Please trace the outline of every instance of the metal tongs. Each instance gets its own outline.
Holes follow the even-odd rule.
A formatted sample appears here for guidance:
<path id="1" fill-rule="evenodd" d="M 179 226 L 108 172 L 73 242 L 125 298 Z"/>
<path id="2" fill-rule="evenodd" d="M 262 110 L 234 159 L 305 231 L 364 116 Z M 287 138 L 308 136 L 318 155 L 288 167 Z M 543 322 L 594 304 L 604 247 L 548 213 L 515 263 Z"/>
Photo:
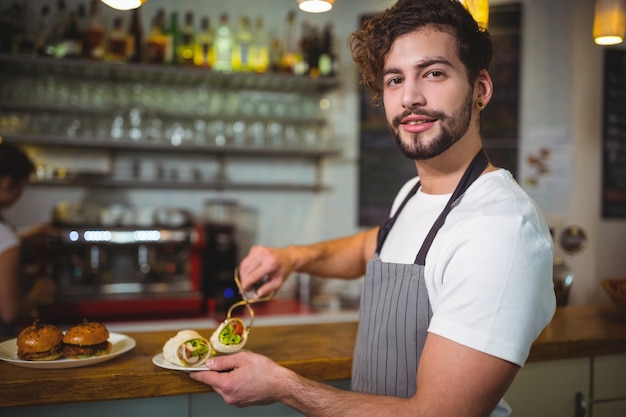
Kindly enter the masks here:
<path id="1" fill-rule="evenodd" d="M 254 311 L 251 306 L 251 304 L 268 301 L 272 299 L 275 294 L 275 291 L 273 291 L 266 296 L 257 298 L 253 298 L 253 295 L 256 294 L 256 289 L 251 295 L 249 291 L 245 291 L 241 283 L 239 276 L 239 271 L 237 267 L 234 272 L 234 280 L 238 288 L 242 298 L 242 300 L 232 304 L 228 310 L 225 322 L 231 319 L 232 312 L 238 307 L 245 306 L 248 311 L 250 320 L 249 324 L 247 324 L 245 329 L 246 333 L 249 333 L 251 328 L 254 321 Z"/>

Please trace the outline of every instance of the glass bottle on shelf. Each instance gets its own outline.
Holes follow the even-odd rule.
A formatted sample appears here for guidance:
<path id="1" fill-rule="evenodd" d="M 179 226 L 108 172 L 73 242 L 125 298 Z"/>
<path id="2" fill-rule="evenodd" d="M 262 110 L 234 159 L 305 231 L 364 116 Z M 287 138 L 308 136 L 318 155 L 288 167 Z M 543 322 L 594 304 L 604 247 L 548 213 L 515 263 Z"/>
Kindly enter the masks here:
<path id="1" fill-rule="evenodd" d="M 60 41 L 57 45 L 55 53 L 55 56 L 59 58 L 78 58 L 82 56 L 83 46 L 83 38 L 79 26 L 78 13 L 75 9 L 69 12 L 68 21 Z"/>
<path id="2" fill-rule="evenodd" d="M 280 68 L 281 72 L 293 74 L 298 73 L 302 58 L 299 49 L 299 36 L 297 28 L 297 17 L 296 12 L 292 10 L 293 11 L 288 12 L 285 24 L 285 31 L 282 44 L 282 50 L 280 62 Z"/>
<path id="3" fill-rule="evenodd" d="M 161 64 L 165 62 L 165 54 L 167 41 L 166 36 L 163 32 L 164 20 L 165 14 L 163 9 L 159 9 L 156 13 L 152 20 L 150 33 L 146 40 L 146 62 L 151 63 L 156 63 Z"/>
<path id="4" fill-rule="evenodd" d="M 194 46 L 193 61 L 195 66 L 205 67 L 209 68 L 212 66 L 213 46 L 214 38 L 210 26 L 210 19 L 205 15 L 201 20 L 200 25 L 200 29 L 194 40 Z"/>
<path id="5" fill-rule="evenodd" d="M 251 58 L 252 70 L 259 73 L 263 73 L 268 71 L 270 64 L 270 45 L 269 34 L 265 28 L 263 17 L 257 17 L 255 24 L 254 35 L 254 39 L 251 52 Z"/>
<path id="6" fill-rule="evenodd" d="M 65 27 L 67 22 L 67 17 L 66 4 L 64 0 L 57 0 L 54 15 L 50 18 L 51 24 L 45 42 L 43 49 L 43 54 L 52 57 L 56 56 L 56 50 L 58 45 L 61 41 L 62 36 L 65 31 Z"/>
<path id="7" fill-rule="evenodd" d="M 176 51 L 178 63 L 181 65 L 189 66 L 194 64 L 194 46 L 195 38 L 194 15 L 192 11 L 187 11 L 184 18 L 184 23 L 181 29 L 180 36 L 180 42 L 178 46 L 178 50 Z"/>
<path id="8" fill-rule="evenodd" d="M 34 46 L 36 55 L 46 55 L 46 46 L 50 36 L 51 27 L 52 23 L 51 18 L 50 7 L 48 4 L 44 4 L 41 8 L 37 31 L 35 39 L 35 44 Z"/>
<path id="9" fill-rule="evenodd" d="M 240 27 L 236 33 L 232 57 L 232 67 L 233 71 L 250 71 L 252 68 L 252 63 L 254 52 L 252 51 L 253 35 L 251 31 L 251 26 L 250 19 L 246 16 L 242 16 L 240 19 Z"/>
<path id="10" fill-rule="evenodd" d="M 177 11 L 173 11 L 170 15 L 169 26 L 166 32 L 166 44 L 164 54 L 164 62 L 167 64 L 171 64 L 176 65 L 178 62 L 178 57 L 177 53 L 179 46 L 180 42 L 180 38 L 179 15 Z"/>
<path id="11" fill-rule="evenodd" d="M 141 8 L 137 8 L 133 10 L 127 36 L 127 59 L 129 62 L 138 63 L 144 61 L 144 49 L 143 28 L 141 24 L 141 19 L 139 9 Z"/>
<path id="12" fill-rule="evenodd" d="M 333 28 L 332 23 L 327 23 L 324 28 L 321 40 L 321 46 L 319 58 L 319 68 L 321 76 L 335 76 L 337 73 L 337 68 L 338 64 L 337 60 L 337 56 L 335 52 Z"/>
<path id="13" fill-rule="evenodd" d="M 215 58 L 213 65 L 214 70 L 228 73 L 232 71 L 232 60 L 234 39 L 230 25 L 229 15 L 227 13 L 223 13 L 220 17 L 220 22 L 215 32 L 214 50 Z"/>
<path id="14" fill-rule="evenodd" d="M 89 12 L 89 21 L 88 26 L 85 31 L 85 56 L 92 59 L 101 60 L 104 58 L 105 46 L 104 48 L 105 36 L 105 30 L 100 18 L 99 0 L 91 0 Z"/>
<path id="15" fill-rule="evenodd" d="M 113 21 L 113 25 L 109 35 L 106 50 L 106 60 L 115 62 L 124 61 L 126 60 L 128 55 L 127 44 L 127 36 L 122 27 L 123 23 L 121 16 L 116 16 Z"/>

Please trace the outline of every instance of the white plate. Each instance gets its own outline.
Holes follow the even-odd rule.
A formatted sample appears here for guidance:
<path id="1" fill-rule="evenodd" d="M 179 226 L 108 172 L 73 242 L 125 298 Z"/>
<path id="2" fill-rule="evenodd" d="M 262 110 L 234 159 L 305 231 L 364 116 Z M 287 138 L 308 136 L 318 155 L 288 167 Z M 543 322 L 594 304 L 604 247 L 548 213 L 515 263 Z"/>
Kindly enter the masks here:
<path id="1" fill-rule="evenodd" d="M 132 349 L 137 345 L 134 339 L 123 334 L 115 333 L 110 333 L 108 341 L 112 344 L 111 352 L 105 355 L 88 358 L 76 359 L 69 359 L 65 358 L 49 361 L 26 361 L 18 359 L 17 354 L 17 339 L 11 339 L 0 343 L 0 359 L 14 365 L 28 368 L 45 369 L 56 369 L 71 368 L 87 366 L 107 361 L 119 356 Z"/>
<path id="2" fill-rule="evenodd" d="M 190 372 L 199 371 L 203 371 L 207 370 L 203 363 L 200 365 L 187 367 L 185 366 L 174 364 L 165 359 L 161 352 L 153 357 L 152 362 L 157 366 L 165 369 L 183 371 Z"/>

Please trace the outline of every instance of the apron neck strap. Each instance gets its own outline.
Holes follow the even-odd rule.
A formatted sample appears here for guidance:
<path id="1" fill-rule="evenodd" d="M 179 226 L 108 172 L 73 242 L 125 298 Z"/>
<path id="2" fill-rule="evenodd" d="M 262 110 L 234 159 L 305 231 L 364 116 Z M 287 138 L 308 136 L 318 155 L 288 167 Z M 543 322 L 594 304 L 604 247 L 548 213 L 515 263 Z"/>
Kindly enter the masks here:
<path id="1" fill-rule="evenodd" d="M 422 246 L 415 259 L 415 263 L 421 265 L 425 265 L 425 259 L 429 249 L 437 233 L 444 223 L 447 216 L 454 206 L 456 202 L 465 192 L 470 186 L 482 173 L 487 167 L 489 163 L 487 156 L 482 147 L 466 170 L 458 185 L 426 237 Z"/>

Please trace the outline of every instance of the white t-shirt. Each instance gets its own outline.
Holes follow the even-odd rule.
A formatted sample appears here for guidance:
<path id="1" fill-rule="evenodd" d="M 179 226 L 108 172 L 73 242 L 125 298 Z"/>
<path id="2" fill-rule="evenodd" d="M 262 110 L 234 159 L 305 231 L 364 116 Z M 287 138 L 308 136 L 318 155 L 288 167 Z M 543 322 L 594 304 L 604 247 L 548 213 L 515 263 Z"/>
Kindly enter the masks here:
<path id="1" fill-rule="evenodd" d="M 10 226 L 4 222 L 0 220 L 0 253 L 1 253 L 9 249 L 14 247 L 19 246 L 20 242 L 19 238 Z"/>
<path id="2" fill-rule="evenodd" d="M 472 184 L 456 207 L 452 209 L 435 238 L 426 258 L 425 272 L 426 284 L 433 313 L 428 331 L 474 349 L 523 366 L 528 356 L 532 343 L 552 318 L 556 307 L 552 278 L 553 247 L 548 227 L 539 209 L 516 182 L 508 171 L 502 169 L 482 175 Z M 380 254 L 381 261 L 412 265 L 427 233 L 451 195 L 428 195 L 419 191 L 404 207 L 386 239 Z M 414 178 L 404 185 L 397 196 L 392 207 L 392 215 L 418 180 Z"/>

